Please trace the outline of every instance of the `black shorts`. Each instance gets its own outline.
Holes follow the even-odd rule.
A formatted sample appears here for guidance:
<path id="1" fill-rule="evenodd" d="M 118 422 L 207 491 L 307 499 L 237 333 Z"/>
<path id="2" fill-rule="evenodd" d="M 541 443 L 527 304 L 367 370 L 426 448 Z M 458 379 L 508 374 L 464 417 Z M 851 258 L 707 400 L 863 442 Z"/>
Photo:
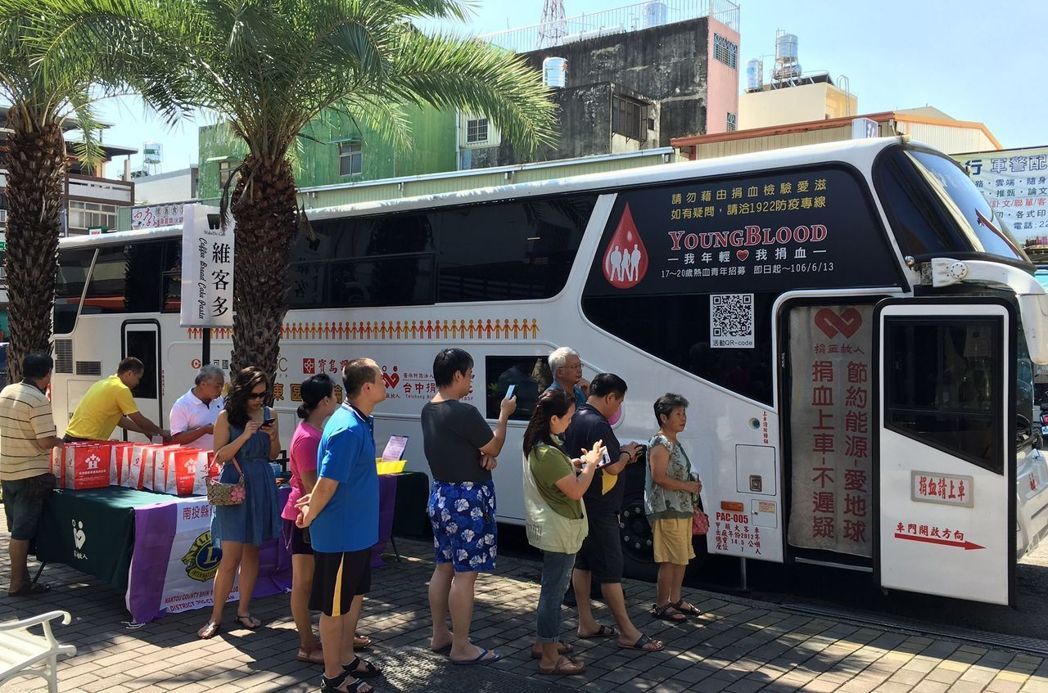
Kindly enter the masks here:
<path id="1" fill-rule="evenodd" d="M 370 590 L 371 582 L 371 548 L 357 551 L 337 553 L 314 552 L 314 576 L 309 605 L 310 609 L 320 611 L 326 615 L 336 617 L 348 613 L 354 596 L 366 594 Z"/>
<path id="2" fill-rule="evenodd" d="M 623 575 L 623 558 L 618 517 L 617 512 L 598 508 L 588 512 L 588 524 L 589 532 L 576 558 L 575 569 L 593 572 L 593 579 L 601 583 L 620 583 Z"/>
<path id="3" fill-rule="evenodd" d="M 292 555 L 313 555 L 314 553 L 309 537 L 308 530 L 304 530 L 296 525 L 294 521 L 283 519 L 282 540 Z"/>

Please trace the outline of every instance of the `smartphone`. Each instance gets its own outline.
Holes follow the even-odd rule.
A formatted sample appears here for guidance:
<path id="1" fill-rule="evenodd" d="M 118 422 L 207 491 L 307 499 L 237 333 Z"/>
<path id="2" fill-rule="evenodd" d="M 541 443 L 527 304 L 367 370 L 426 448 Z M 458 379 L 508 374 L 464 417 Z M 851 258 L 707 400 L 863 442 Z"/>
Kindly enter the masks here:
<path id="1" fill-rule="evenodd" d="M 605 466 L 610 465 L 612 461 L 608 452 L 605 447 L 601 461 L 597 465 L 598 468 L 601 468 Z"/>
<path id="2" fill-rule="evenodd" d="M 508 387 L 505 397 L 505 399 L 509 399 L 513 397 L 515 390 L 516 386 L 517 385 L 513 384 Z"/>

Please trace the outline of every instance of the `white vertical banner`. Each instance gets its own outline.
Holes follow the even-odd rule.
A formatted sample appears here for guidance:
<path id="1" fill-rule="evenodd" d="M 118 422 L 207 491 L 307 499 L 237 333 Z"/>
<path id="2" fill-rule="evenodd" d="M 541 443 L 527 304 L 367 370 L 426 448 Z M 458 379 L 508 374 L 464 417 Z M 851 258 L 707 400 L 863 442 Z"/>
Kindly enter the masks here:
<path id="1" fill-rule="evenodd" d="M 197 204 L 185 205 L 183 213 L 181 304 L 180 326 L 185 327 L 227 327 L 233 325 L 234 229 L 234 222 L 231 214 L 224 227 L 220 222 L 219 209 Z"/>

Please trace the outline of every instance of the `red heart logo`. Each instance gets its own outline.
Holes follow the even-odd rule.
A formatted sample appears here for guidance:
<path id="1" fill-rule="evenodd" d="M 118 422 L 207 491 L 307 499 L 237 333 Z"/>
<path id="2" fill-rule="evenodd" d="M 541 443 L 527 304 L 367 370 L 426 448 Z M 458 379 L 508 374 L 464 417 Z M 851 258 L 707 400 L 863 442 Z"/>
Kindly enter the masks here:
<path id="1" fill-rule="evenodd" d="M 839 314 L 828 308 L 823 308 L 816 312 L 814 323 L 827 337 L 832 338 L 839 333 L 849 338 L 862 326 L 862 314 L 854 308 L 847 308 Z"/>
<path id="2" fill-rule="evenodd" d="M 400 381 L 400 377 L 398 373 L 394 372 L 392 375 L 388 376 L 387 382 L 390 387 L 396 387 Z"/>
<path id="3" fill-rule="evenodd" d="M 745 249 L 737 250 L 736 253 L 737 258 L 741 261 L 745 261 L 749 256 L 749 251 Z"/>

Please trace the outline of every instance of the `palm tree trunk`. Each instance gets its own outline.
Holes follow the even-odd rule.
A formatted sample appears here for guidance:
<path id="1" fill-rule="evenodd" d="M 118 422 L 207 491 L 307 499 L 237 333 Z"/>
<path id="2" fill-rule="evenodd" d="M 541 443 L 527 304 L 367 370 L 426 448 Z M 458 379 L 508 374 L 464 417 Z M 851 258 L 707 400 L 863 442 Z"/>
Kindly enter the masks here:
<path id="1" fill-rule="evenodd" d="M 278 367 L 280 330 L 286 311 L 286 283 L 288 254 L 295 227 L 296 199 L 294 178 L 291 167 L 285 159 L 267 162 L 249 154 L 240 170 L 240 178 L 234 191 L 232 209 L 235 220 L 234 323 L 231 374 L 247 366 L 256 366 L 266 372 L 273 384 Z"/>
<path id="2" fill-rule="evenodd" d="M 60 216 L 66 176 L 66 147 L 59 121 L 50 117 L 36 118 L 16 104 L 9 112 L 9 127 L 14 131 L 7 140 L 8 154 L 4 163 L 7 170 L 8 219 L 5 266 L 8 280 L 10 343 L 8 354 L 9 382 L 21 379 L 22 358 L 32 352 L 50 352 L 52 317 L 58 265 L 57 259 Z"/>

